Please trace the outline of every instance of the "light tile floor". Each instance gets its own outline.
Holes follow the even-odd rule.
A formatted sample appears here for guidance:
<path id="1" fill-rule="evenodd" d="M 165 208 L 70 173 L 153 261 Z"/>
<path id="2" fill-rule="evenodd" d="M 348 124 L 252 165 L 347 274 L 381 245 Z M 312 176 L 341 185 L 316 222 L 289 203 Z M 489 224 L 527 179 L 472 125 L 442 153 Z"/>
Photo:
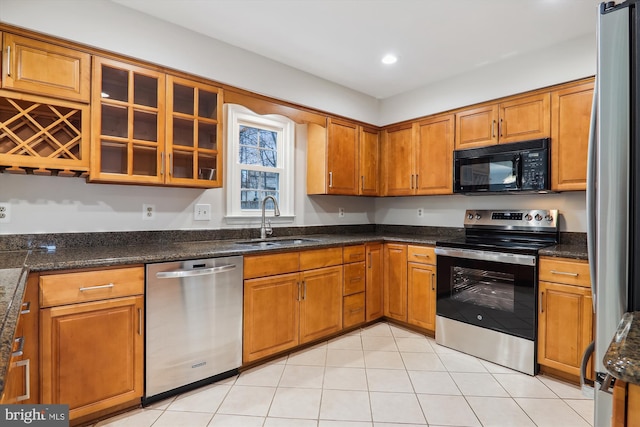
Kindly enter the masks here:
<path id="1" fill-rule="evenodd" d="M 95 424 L 95 427 L 113 426 L 154 427 L 256 426 L 263 427 L 327 427 L 458 426 L 553 427 L 590 426 L 593 422 L 593 400 L 582 395 L 580 388 L 545 376 L 531 377 L 438 345 L 431 338 L 385 323 L 378 323 L 242 373 L 237 376 L 158 403 L 146 408 L 134 410 Z"/>

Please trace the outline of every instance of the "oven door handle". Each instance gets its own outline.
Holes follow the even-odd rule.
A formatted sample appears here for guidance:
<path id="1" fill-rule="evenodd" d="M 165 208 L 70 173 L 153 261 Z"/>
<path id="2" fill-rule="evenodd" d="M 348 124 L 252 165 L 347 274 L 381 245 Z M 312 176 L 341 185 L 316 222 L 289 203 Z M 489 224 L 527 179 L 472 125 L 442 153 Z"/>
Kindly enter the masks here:
<path id="1" fill-rule="evenodd" d="M 537 262 L 537 257 L 533 255 L 518 254 L 488 251 L 467 249 L 436 247 L 435 251 L 436 255 L 454 258 L 459 258 L 475 260 L 505 263 L 529 266 L 536 266 Z"/>

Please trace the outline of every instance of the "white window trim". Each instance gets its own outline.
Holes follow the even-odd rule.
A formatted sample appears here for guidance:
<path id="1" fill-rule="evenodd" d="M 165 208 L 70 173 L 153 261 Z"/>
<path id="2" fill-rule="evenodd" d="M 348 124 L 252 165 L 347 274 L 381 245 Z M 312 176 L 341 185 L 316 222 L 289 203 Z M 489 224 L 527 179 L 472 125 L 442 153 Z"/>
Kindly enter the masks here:
<path id="1" fill-rule="evenodd" d="M 279 198 L 280 217 L 274 217 L 272 209 L 267 209 L 266 213 L 273 223 L 284 223 L 293 222 L 295 217 L 294 208 L 294 186 L 295 170 L 294 165 L 295 143 L 295 123 L 289 118 L 279 115 L 260 115 L 243 106 L 235 104 L 224 104 L 225 123 L 225 144 L 227 153 L 225 169 L 226 181 L 226 222 L 230 224 L 252 224 L 261 222 L 261 211 L 244 211 L 240 209 L 240 181 L 239 146 L 236 137 L 239 133 L 239 125 L 260 126 L 277 130 L 282 133 L 282 144 L 278 144 L 278 155 L 282 163 Z M 267 206 L 272 206 L 270 202 Z"/>

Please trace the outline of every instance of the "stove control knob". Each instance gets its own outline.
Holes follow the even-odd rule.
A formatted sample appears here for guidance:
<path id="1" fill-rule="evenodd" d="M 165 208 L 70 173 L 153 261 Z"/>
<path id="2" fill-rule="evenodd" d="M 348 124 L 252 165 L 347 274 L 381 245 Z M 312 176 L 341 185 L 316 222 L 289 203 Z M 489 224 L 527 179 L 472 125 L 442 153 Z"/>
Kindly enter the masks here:
<path id="1" fill-rule="evenodd" d="M 545 220 L 549 222 L 553 221 L 553 216 L 548 214 L 545 216 Z"/>
<path id="2" fill-rule="evenodd" d="M 468 219 L 471 220 L 474 218 L 474 215 L 471 213 L 468 214 Z"/>
<path id="3" fill-rule="evenodd" d="M 535 217 L 536 221 L 540 221 L 544 218 L 539 214 L 536 214 Z"/>
<path id="4" fill-rule="evenodd" d="M 479 220 L 481 219 L 481 215 L 478 213 L 476 213 L 475 217 L 478 221 Z"/>
<path id="5" fill-rule="evenodd" d="M 532 215 L 528 213 L 528 214 L 525 215 L 525 219 L 528 221 L 530 221 L 534 218 L 533 217 Z"/>

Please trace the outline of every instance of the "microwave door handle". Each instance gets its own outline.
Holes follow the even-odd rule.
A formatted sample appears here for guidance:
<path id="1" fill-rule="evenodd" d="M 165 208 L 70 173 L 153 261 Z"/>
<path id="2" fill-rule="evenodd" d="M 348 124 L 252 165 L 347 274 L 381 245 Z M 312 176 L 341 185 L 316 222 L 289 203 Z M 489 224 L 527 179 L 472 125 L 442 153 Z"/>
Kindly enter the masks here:
<path id="1" fill-rule="evenodd" d="M 514 160 L 514 165 L 516 176 L 516 185 L 518 189 L 522 189 L 522 157 L 521 155 L 517 155 Z"/>

